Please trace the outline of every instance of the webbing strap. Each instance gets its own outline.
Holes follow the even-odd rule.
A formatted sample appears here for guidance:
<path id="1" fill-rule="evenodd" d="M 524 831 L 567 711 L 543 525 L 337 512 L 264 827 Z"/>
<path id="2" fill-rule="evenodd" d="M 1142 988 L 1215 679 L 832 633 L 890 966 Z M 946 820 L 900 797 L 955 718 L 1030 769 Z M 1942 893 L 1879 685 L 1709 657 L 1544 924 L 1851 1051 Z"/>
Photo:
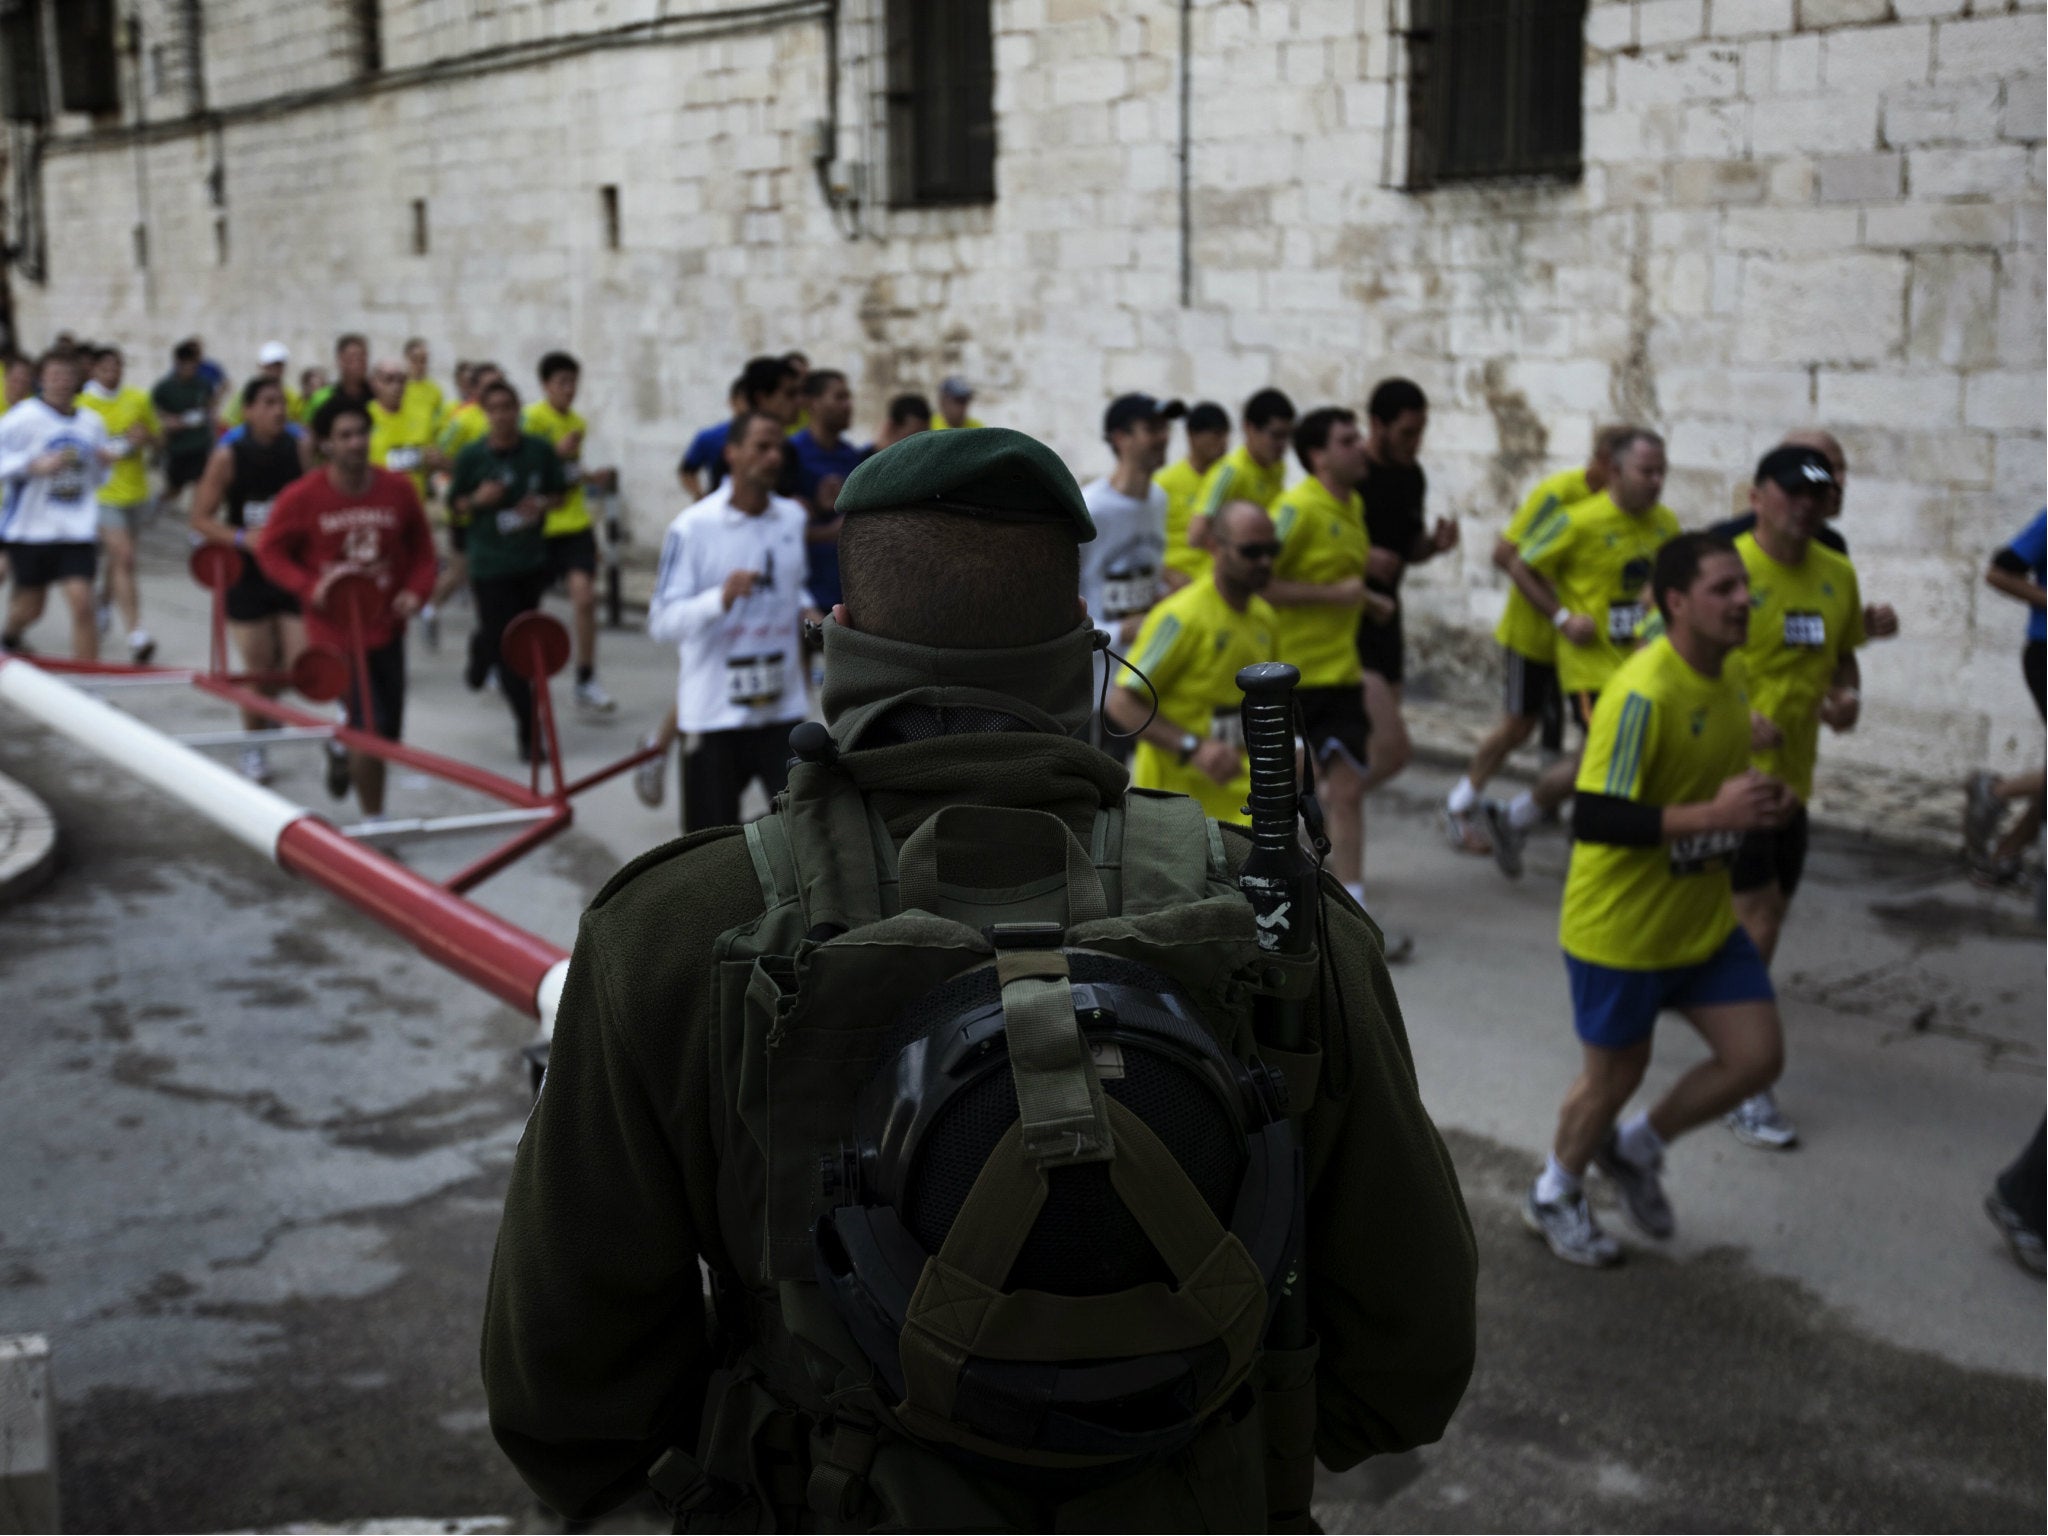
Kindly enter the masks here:
<path id="1" fill-rule="evenodd" d="M 826 764 L 799 762 L 793 767 L 780 810 L 806 923 L 812 927 L 829 926 L 845 931 L 880 921 L 882 900 L 868 807 L 864 796 L 844 770 Z"/>
<path id="2" fill-rule="evenodd" d="M 1209 820 L 1198 802 L 1184 796 L 1132 791 L 1124 799 L 1121 847 L 1118 851 L 1122 913 L 1141 915 L 1206 899 L 1210 880 L 1229 878 L 1219 829 Z"/>
<path id="3" fill-rule="evenodd" d="M 778 814 L 745 824 L 744 835 L 766 909 L 771 910 L 780 905 L 798 899 L 800 887 L 783 820 Z"/>
<path id="4" fill-rule="evenodd" d="M 1057 950 L 1010 951 L 996 956 L 1009 1063 L 1019 1107 L 1022 1148 L 1039 1168 L 1106 1161 L 1115 1154 L 1107 1104 L 1086 1038 L 1076 1017 L 1067 955 Z"/>
<path id="5" fill-rule="evenodd" d="M 1039 810 L 955 804 L 941 809 L 916 828 L 905 842 L 897 862 L 898 898 L 904 909 L 917 908 L 984 927 L 989 922 L 1030 920 L 1047 910 L 1050 899 L 1063 893 L 1061 922 L 1067 926 L 1102 918 L 1108 911 L 1102 887 L 1087 854 L 1060 818 Z"/>

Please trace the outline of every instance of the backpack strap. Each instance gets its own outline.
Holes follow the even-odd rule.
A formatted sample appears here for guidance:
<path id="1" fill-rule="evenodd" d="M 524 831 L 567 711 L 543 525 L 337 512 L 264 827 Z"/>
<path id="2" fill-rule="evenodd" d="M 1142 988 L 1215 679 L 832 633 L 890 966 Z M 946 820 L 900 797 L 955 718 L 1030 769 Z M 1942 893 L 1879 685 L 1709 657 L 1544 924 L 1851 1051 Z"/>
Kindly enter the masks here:
<path id="1" fill-rule="evenodd" d="M 756 836 L 749 827 L 749 848 L 763 847 L 755 867 L 766 897 L 771 877 L 778 893 L 789 879 L 809 930 L 843 932 L 877 922 L 894 907 L 895 863 L 888 833 L 851 777 L 836 765 L 798 761 L 770 820 L 779 823 L 777 831 Z M 777 862 L 776 841 L 787 851 L 787 864 Z M 768 875 L 762 875 L 763 857 L 768 862 Z"/>
<path id="2" fill-rule="evenodd" d="M 1135 789 L 1128 792 L 1122 805 L 1099 812 L 1095 829 L 1095 855 L 1106 895 L 1113 890 L 1110 911 L 1138 915 L 1200 901 L 1213 894 L 1212 885 L 1231 883 L 1219 826 L 1206 816 L 1199 802 L 1182 795 Z"/>
<path id="3" fill-rule="evenodd" d="M 742 828 L 765 908 L 769 910 L 800 900 L 800 887 L 783 817 L 778 812 L 747 824 Z"/>

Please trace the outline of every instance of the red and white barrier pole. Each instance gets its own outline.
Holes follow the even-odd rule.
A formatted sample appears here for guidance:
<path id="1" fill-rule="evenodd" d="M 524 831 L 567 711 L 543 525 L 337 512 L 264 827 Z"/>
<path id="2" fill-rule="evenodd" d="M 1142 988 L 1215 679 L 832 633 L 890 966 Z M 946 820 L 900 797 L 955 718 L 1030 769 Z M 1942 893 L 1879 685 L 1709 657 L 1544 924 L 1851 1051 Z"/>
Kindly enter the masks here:
<path id="1" fill-rule="evenodd" d="M 332 893 L 415 945 L 423 954 L 523 1012 L 538 1017 L 544 1034 L 550 1034 L 570 957 L 562 950 L 344 835 L 319 817 L 21 658 L 0 653 L 0 700 L 179 801 L 245 846 Z"/>

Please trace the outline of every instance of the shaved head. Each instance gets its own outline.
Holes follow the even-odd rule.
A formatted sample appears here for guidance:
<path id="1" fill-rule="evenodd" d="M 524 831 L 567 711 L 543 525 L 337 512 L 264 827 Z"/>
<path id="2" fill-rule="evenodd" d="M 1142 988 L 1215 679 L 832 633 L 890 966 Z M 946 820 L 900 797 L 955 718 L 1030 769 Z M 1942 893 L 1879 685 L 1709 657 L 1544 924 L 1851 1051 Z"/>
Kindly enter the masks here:
<path id="1" fill-rule="evenodd" d="M 1263 541 L 1273 537 L 1274 527 L 1266 510 L 1257 503 L 1240 499 L 1228 501 L 1212 516 L 1212 529 L 1220 540 L 1234 543 Z"/>

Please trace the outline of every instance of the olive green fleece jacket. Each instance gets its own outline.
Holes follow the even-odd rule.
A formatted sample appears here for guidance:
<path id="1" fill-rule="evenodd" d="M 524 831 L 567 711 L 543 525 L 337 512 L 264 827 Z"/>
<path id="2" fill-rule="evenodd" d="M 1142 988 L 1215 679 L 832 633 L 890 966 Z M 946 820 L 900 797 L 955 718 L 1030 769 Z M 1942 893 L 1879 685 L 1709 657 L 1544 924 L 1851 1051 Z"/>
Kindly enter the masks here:
<path id="1" fill-rule="evenodd" d="M 718 935 L 764 911 L 752 864 L 739 829 L 716 829 L 677 840 L 625 866 L 585 913 L 560 1007 L 545 1086 L 518 1147 L 491 1276 L 482 1343 L 483 1373 L 494 1435 L 539 1498 L 570 1520 L 587 1519 L 637 1490 L 650 1463 L 671 1445 L 693 1446 L 711 1358 L 699 1265 L 740 1274 L 730 1235 L 742 1230 L 715 1158 L 728 1112 L 713 1074 L 712 948 Z M 1324 1074 L 1307 1121 L 1308 1295 L 1322 1349 L 1317 1377 L 1317 1454 L 1332 1470 L 1439 1438 L 1468 1381 L 1474 1354 L 1476 1252 L 1452 1163 L 1423 1106 L 1376 929 L 1333 881 L 1324 881 L 1327 935 L 1345 1018 L 1340 1026 L 1330 985 L 1310 1007 L 1310 1031 L 1324 1048 Z M 898 842 L 942 804 L 979 803 L 1050 810 L 1085 840 L 1096 811 L 1124 792 L 1125 772 L 1107 757 L 1058 733 L 1037 731 L 955 736 L 858 752 L 861 784 Z M 877 715 L 848 705 L 832 723 L 843 745 L 854 739 L 838 721 Z M 1234 867 L 1249 843 L 1225 831 Z M 877 688 L 903 668 L 879 666 Z"/>

